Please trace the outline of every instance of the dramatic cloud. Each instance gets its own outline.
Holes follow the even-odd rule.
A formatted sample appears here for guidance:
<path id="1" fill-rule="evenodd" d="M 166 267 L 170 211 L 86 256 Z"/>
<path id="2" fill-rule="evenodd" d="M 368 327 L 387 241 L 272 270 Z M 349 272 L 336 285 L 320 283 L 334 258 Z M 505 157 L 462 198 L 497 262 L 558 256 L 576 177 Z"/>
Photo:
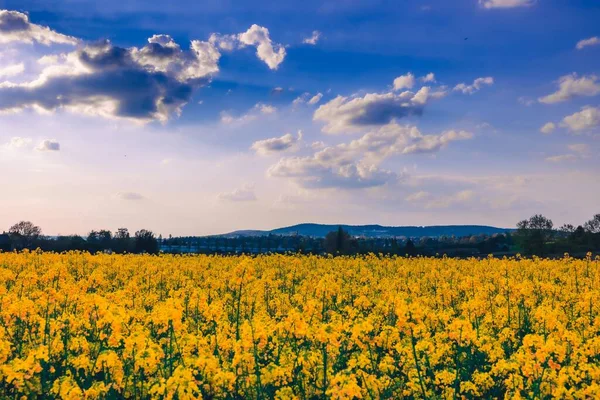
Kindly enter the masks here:
<path id="1" fill-rule="evenodd" d="M 585 48 L 585 47 L 592 46 L 600 45 L 600 38 L 596 36 L 597 37 L 590 37 L 590 38 L 579 41 L 576 45 L 576 49 L 581 50 Z"/>
<path id="2" fill-rule="evenodd" d="M 482 77 L 474 80 L 473 84 L 469 85 L 465 84 L 466 83 L 461 83 L 455 86 L 453 90 L 462 92 L 464 94 L 472 94 L 478 92 L 483 86 L 488 85 L 493 85 L 494 81 L 493 77 Z"/>
<path id="3" fill-rule="evenodd" d="M 410 89 L 414 86 L 415 82 L 415 78 L 413 74 L 412 73 L 408 73 L 408 74 L 400 76 L 394 79 L 393 84 L 394 90 Z"/>
<path id="4" fill-rule="evenodd" d="M 350 142 L 324 148 L 318 151 L 314 155 L 307 157 L 284 158 L 269 169 L 269 175 L 275 177 L 286 177 L 292 179 L 305 188 L 323 188 L 327 187 L 350 188 L 361 188 L 379 186 L 397 181 L 399 176 L 392 172 L 380 169 L 378 165 L 389 156 L 415 153 L 436 152 L 448 145 L 452 141 L 463 140 L 472 138 L 472 134 L 465 132 L 448 131 L 438 135 L 423 135 L 416 127 L 399 125 L 395 123 L 391 123 Z"/>
<path id="5" fill-rule="evenodd" d="M 583 109 L 578 112 L 568 116 L 563 119 L 562 125 L 566 127 L 570 130 L 574 132 L 579 132 L 591 129 L 600 126 L 600 107 L 594 107 L 589 106 L 581 108 Z"/>
<path id="6" fill-rule="evenodd" d="M 319 107 L 315 112 L 313 117 L 314 121 L 322 121 L 326 123 L 322 130 L 327 133 L 349 133 L 371 127 L 385 125 L 396 119 L 412 116 L 421 116 L 425 106 L 430 99 L 443 97 L 445 92 L 431 92 L 429 87 L 423 87 L 417 92 L 405 91 L 399 94 L 392 92 L 379 94 L 375 93 L 366 94 L 362 97 L 349 97 L 339 96 Z"/>
<path id="7" fill-rule="evenodd" d="M 319 93 L 317 94 L 311 98 L 308 102 L 309 105 L 314 105 L 316 104 L 322 99 L 323 95 L 322 93 Z"/>
<path id="8" fill-rule="evenodd" d="M 598 82 L 598 77 L 595 75 L 584 76 L 579 78 L 575 72 L 571 74 L 560 77 L 558 81 L 559 85 L 559 90 L 551 94 L 538 99 L 541 103 L 551 104 L 566 101 L 578 96 L 585 96 L 589 97 L 594 96 L 600 93 L 600 82 Z"/>
<path id="9" fill-rule="evenodd" d="M 267 28 L 254 24 L 245 32 L 239 35 L 238 38 L 239 42 L 243 45 L 251 45 L 256 46 L 258 58 L 265 62 L 271 70 L 276 70 L 283 61 L 286 55 L 286 50 L 282 45 L 274 44 L 270 38 L 269 31 Z"/>
<path id="10" fill-rule="evenodd" d="M 191 43 L 190 51 L 185 52 L 180 47 L 169 35 L 155 35 L 148 40 L 148 44 L 141 49 L 133 48 L 130 49 L 132 59 L 139 65 L 152 72 L 162 72 L 175 77 L 180 81 L 185 81 L 202 78 L 208 75 L 219 72 L 218 62 L 221 56 L 217 48 L 211 43 L 194 40 Z"/>
<path id="11" fill-rule="evenodd" d="M 3 67 L 0 67 L 0 79 L 15 76 L 20 74 L 24 72 L 25 68 L 23 63 L 18 63 L 20 64 L 11 65 Z"/>
<path id="12" fill-rule="evenodd" d="M 536 0 L 479 0 L 479 4 L 488 9 L 501 8 L 507 8 L 526 7 L 531 6 L 535 4 Z"/>
<path id="13" fill-rule="evenodd" d="M 182 109 L 190 100 L 194 91 L 205 84 L 215 74 L 219 72 L 220 49 L 231 50 L 247 46 L 256 46 L 258 57 L 275 70 L 285 57 L 285 48 L 272 43 L 267 29 L 253 24 L 246 32 L 236 35 L 223 35 L 213 34 L 208 41 L 192 40 L 189 50 L 183 50 L 169 35 L 153 35 L 145 46 L 127 48 L 116 46 L 107 41 L 81 45 L 77 50 L 68 53 L 43 56 L 37 63 L 38 75 L 34 80 L 22 83 L 0 82 L 0 113 L 18 112 L 28 108 L 43 112 L 52 112 L 59 109 L 80 113 L 111 118 L 124 118 L 138 122 L 163 121 L 181 113 Z M 77 44 L 78 40 L 57 33 L 29 22 L 27 15 L 18 12 L 0 11 L 0 43 L 11 41 Z M 0 77 L 6 77 L 22 71 L 23 65 L 0 69 Z M 274 112 L 274 108 L 265 105 L 264 112 Z"/>
<path id="14" fill-rule="evenodd" d="M 60 151 L 60 143 L 53 139 L 52 140 L 46 139 L 39 143 L 39 144 L 36 148 L 37 151 Z"/>
<path id="15" fill-rule="evenodd" d="M 117 198 L 122 200 L 131 201 L 137 201 L 144 200 L 144 196 L 138 193 L 132 192 L 120 192 L 116 194 Z"/>
<path id="16" fill-rule="evenodd" d="M 553 132 L 556 128 L 556 125 L 552 122 L 548 122 L 540 128 L 540 132 L 545 134 L 549 134 Z"/>
<path id="17" fill-rule="evenodd" d="M 44 58 L 39 61 L 43 68 L 38 78 L 33 81 L 19 84 L 0 83 L 0 111 L 17 110 L 28 108 L 49 112 L 60 109 L 86 114 L 123 118 L 143 122 L 154 120 L 166 121 L 171 115 L 180 113 L 183 106 L 188 103 L 194 90 L 203 84 L 211 73 L 218 71 L 216 63 L 220 56 L 210 44 L 193 40 L 190 52 L 183 52 L 166 36 L 151 38 L 150 44 L 142 49 L 117 47 L 106 41 L 87 45 L 76 51 L 58 56 Z"/>
<path id="18" fill-rule="evenodd" d="M 64 44 L 75 45 L 78 43 L 78 39 L 58 33 L 46 27 L 31 23 L 27 14 L 16 11 L 0 10 L 0 44 L 5 44 L 13 42 L 20 42 L 30 44 L 34 42 L 40 43 L 44 45 L 57 44 Z"/>
<path id="19" fill-rule="evenodd" d="M 314 32 L 313 30 L 311 37 L 305 38 L 303 41 L 304 44 L 316 45 L 322 33 L 316 30 Z"/>
<path id="20" fill-rule="evenodd" d="M 284 151 L 289 150 L 296 146 L 302 139 L 302 133 L 300 130 L 296 136 L 288 133 L 280 137 L 267 139 L 254 142 L 250 148 L 260 155 L 266 155 L 283 152 Z"/>
<path id="21" fill-rule="evenodd" d="M 255 201 L 257 198 L 254 192 L 253 186 L 247 184 L 239 188 L 234 190 L 230 192 L 224 192 L 219 194 L 218 198 L 223 201 L 240 202 Z"/>

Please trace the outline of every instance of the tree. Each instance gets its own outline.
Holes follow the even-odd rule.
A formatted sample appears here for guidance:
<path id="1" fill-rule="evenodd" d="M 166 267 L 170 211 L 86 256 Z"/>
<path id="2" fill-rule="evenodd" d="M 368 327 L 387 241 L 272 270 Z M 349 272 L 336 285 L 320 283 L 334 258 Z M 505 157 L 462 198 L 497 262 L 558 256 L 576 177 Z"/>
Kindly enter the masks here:
<path id="1" fill-rule="evenodd" d="M 153 232 L 148 230 L 143 229 L 136 232 L 135 235 L 135 251 L 138 253 L 148 253 L 153 254 L 158 253 L 159 248 L 158 242 Z"/>
<path id="2" fill-rule="evenodd" d="M 416 247 L 411 239 L 408 239 L 405 246 L 405 251 L 406 255 L 411 256 L 415 256 L 417 253 Z"/>
<path id="3" fill-rule="evenodd" d="M 107 230 L 102 230 L 96 231 L 92 230 L 88 235 L 87 239 L 89 250 L 93 252 L 98 251 L 111 249 L 112 245 L 112 233 Z"/>
<path id="4" fill-rule="evenodd" d="M 10 237 L 6 232 L 2 232 L 4 233 L 0 234 L 0 251 L 10 251 L 11 249 L 11 244 Z"/>
<path id="5" fill-rule="evenodd" d="M 14 247 L 17 249 L 31 248 L 35 242 L 42 234 L 41 228 L 28 221 L 22 221 L 12 226 L 9 230 L 9 236 Z"/>
<path id="6" fill-rule="evenodd" d="M 131 240 L 129 232 L 127 228 L 119 228 L 115 233 L 113 237 L 114 247 L 113 245 L 113 250 L 118 253 L 124 253 L 130 251 L 131 245 L 130 247 Z"/>
<path id="7" fill-rule="evenodd" d="M 592 219 L 588 221 L 584 224 L 584 228 L 587 232 L 597 234 L 595 233 L 600 233 L 600 214 L 596 214 Z"/>
<path id="8" fill-rule="evenodd" d="M 562 234 L 569 235 L 575 232 L 576 228 L 571 224 L 564 224 L 558 229 Z"/>
<path id="9" fill-rule="evenodd" d="M 529 219 L 520 221 L 517 225 L 517 231 L 516 235 L 522 247 L 527 254 L 532 254 L 544 256 L 546 243 L 552 239 L 553 233 L 553 222 L 549 219 L 540 214 L 536 214 Z"/>
<path id="10" fill-rule="evenodd" d="M 349 254 L 352 246 L 351 245 L 352 239 L 350 235 L 339 226 L 337 231 L 333 231 L 328 233 L 325 238 L 324 242 L 325 252 L 332 254 Z"/>

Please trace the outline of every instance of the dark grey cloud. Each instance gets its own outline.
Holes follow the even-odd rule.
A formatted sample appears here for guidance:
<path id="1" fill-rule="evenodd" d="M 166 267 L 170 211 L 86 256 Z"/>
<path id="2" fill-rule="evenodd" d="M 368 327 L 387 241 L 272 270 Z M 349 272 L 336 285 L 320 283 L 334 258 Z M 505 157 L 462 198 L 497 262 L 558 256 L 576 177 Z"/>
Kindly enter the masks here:
<path id="1" fill-rule="evenodd" d="M 384 93 L 369 93 L 363 96 L 344 97 L 340 96 L 320 106 L 314 113 L 314 120 L 326 122 L 323 131 L 327 133 L 340 133 L 361 131 L 369 127 L 383 126 L 395 120 L 411 116 L 421 116 L 426 105 L 431 98 L 439 98 L 446 95 L 446 91 L 431 92 L 429 87 L 423 87 L 415 93 L 408 91 L 397 93 L 392 92 Z"/>
<path id="2" fill-rule="evenodd" d="M 51 139 L 46 139 L 39 143 L 39 144 L 36 148 L 36 150 L 41 151 L 60 151 L 60 143 L 54 139 L 50 140 Z"/>
<path id="3" fill-rule="evenodd" d="M 52 43 L 77 45 L 78 39 L 58 33 L 47 27 L 31 23 L 27 14 L 16 11 L 0 10 L 0 44 L 4 44 L 14 42 L 18 42 L 31 43 L 36 42 L 47 45 Z"/>
<path id="4" fill-rule="evenodd" d="M 140 121 L 165 120 L 174 114 L 178 114 L 183 106 L 190 101 L 194 90 L 206 82 L 211 71 L 217 68 L 218 52 L 207 56 L 211 61 L 205 63 L 197 62 L 196 56 L 204 55 L 194 51 L 195 57 L 186 53 L 184 58 L 171 57 L 170 61 L 157 65 L 140 64 L 136 58 L 139 51 L 115 46 L 106 41 L 88 45 L 81 49 L 59 58 L 45 69 L 36 81 L 23 84 L 0 83 L 0 110 L 17 110 L 30 107 L 36 107 L 49 111 L 64 108 L 74 111 L 111 117 L 127 118 Z M 156 43 L 151 46 L 155 55 L 160 44 Z"/>
<path id="5" fill-rule="evenodd" d="M 257 154 L 266 155 L 281 152 L 292 149 L 302 138 L 302 133 L 303 132 L 299 131 L 297 136 L 288 133 L 280 137 L 272 138 L 258 141 L 254 142 L 250 149 L 254 150 Z"/>

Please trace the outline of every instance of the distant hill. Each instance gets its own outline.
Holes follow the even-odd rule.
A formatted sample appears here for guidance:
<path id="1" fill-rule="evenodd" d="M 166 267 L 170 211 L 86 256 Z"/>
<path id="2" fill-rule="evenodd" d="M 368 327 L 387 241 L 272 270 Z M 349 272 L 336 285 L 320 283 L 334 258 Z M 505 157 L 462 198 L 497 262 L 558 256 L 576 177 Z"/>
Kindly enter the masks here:
<path id="1" fill-rule="evenodd" d="M 376 237 L 424 237 L 455 236 L 459 237 L 483 234 L 490 235 L 498 233 L 505 233 L 513 231 L 513 229 L 499 228 L 490 226 L 472 225 L 451 225 L 429 226 L 405 226 L 393 227 L 377 225 L 341 225 L 343 229 L 348 232 L 353 236 Z M 330 225 L 306 223 L 275 229 L 269 231 L 251 230 L 244 230 L 232 232 L 221 236 L 231 237 L 244 236 L 263 236 L 271 234 L 280 235 L 296 235 L 316 237 L 325 237 L 328 233 L 337 229 L 340 225 Z"/>

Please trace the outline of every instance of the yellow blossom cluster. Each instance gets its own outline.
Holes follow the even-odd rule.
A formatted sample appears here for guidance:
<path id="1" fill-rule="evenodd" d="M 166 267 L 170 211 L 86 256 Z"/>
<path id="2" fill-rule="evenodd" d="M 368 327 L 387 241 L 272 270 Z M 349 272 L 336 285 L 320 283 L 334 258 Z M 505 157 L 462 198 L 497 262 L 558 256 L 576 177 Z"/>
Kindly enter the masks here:
<path id="1" fill-rule="evenodd" d="M 326 257 L 291 255 L 237 256 L 113 255 L 109 254 L 24 252 L 0 254 L 0 398 L 113 399 L 378 399 L 427 398 L 445 399 L 508 398 L 600 398 L 600 259 L 535 259 L 507 258 L 466 259 L 386 257 L 374 254 L 362 257 Z"/>

